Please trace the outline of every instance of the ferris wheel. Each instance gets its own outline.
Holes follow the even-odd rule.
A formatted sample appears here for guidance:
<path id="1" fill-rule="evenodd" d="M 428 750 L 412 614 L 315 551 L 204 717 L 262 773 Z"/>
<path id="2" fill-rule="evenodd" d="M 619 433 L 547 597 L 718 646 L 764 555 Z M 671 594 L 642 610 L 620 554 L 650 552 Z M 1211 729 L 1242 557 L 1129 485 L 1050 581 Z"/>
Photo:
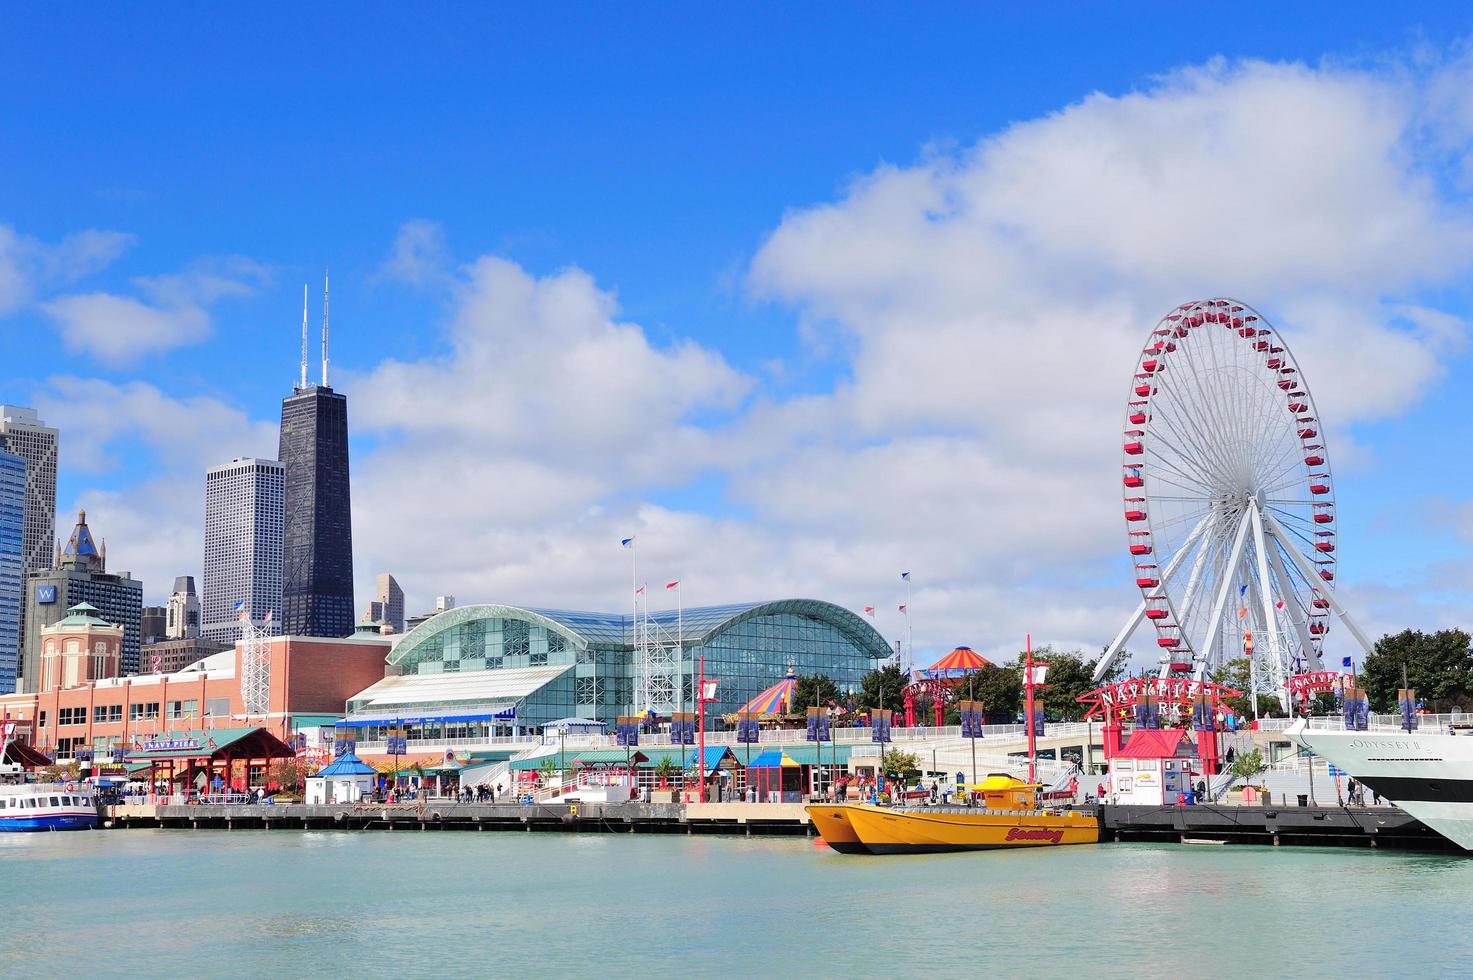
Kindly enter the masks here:
<path id="1" fill-rule="evenodd" d="M 1198 679 L 1230 658 L 1249 656 L 1261 687 L 1287 703 L 1287 676 L 1322 667 L 1322 648 L 1333 611 L 1365 650 L 1371 646 L 1334 596 L 1338 541 L 1333 480 L 1320 419 L 1300 370 L 1278 332 L 1254 309 L 1236 300 L 1219 298 L 1185 303 L 1163 317 L 1152 330 L 1137 361 L 1127 405 L 1121 459 L 1127 545 L 1142 601 L 1096 666 L 1097 681 L 1124 655 L 1124 644 L 1144 621 L 1153 626 L 1162 676 L 1190 672 Z"/>

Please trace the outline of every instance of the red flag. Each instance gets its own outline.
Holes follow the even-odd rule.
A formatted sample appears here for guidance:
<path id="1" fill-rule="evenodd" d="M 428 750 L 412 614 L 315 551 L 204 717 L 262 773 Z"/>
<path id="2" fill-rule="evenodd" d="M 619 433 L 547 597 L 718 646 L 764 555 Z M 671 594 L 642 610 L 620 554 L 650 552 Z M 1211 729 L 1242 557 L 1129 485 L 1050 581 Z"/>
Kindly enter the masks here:
<path id="1" fill-rule="evenodd" d="M 667 583 L 665 587 L 668 591 L 676 588 L 680 585 L 680 580 L 676 580 Z"/>
<path id="2" fill-rule="evenodd" d="M 864 612 L 872 616 L 875 614 L 875 607 L 871 605 L 867 605 L 863 607 Z"/>

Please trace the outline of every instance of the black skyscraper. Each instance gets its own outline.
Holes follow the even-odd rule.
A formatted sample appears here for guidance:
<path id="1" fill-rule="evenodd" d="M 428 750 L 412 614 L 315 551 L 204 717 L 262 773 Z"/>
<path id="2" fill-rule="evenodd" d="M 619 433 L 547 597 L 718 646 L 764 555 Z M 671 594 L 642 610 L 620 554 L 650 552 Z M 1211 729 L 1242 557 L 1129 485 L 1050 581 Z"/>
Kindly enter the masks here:
<path id="1" fill-rule="evenodd" d="M 350 635 L 354 628 L 354 603 L 347 416 L 346 397 L 325 386 L 309 385 L 283 400 L 280 433 L 280 460 L 285 466 L 285 527 L 284 532 L 282 633 L 336 638 Z"/>

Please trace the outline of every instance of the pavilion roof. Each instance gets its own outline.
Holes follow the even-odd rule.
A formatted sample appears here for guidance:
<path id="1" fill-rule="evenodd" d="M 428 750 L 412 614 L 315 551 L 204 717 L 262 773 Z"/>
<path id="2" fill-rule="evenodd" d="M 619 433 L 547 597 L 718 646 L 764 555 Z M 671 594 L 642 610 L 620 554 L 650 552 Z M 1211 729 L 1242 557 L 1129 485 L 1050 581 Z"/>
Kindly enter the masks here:
<path id="1" fill-rule="evenodd" d="M 250 758 L 261 759 L 293 757 L 294 750 L 267 730 L 259 727 L 234 727 L 192 732 L 168 733 L 142 740 L 126 757 L 127 763 L 210 758 Z"/>

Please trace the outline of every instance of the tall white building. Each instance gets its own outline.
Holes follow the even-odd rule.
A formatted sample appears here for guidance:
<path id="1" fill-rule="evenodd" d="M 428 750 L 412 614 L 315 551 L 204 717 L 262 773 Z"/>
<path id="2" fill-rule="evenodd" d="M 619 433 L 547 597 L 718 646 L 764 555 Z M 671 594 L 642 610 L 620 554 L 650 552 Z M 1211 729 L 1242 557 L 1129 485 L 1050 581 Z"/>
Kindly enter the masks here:
<path id="1" fill-rule="evenodd" d="M 22 563 L 25 574 L 52 569 L 54 556 L 58 450 L 58 430 L 43 425 L 34 409 L 0 404 L 0 451 L 23 457 L 27 462 Z"/>
<path id="2" fill-rule="evenodd" d="M 203 591 L 203 635 L 220 643 L 233 644 L 239 636 L 242 624 L 234 605 L 241 601 L 252 622 L 276 635 L 282 619 L 283 574 L 283 539 L 285 519 L 285 467 L 281 462 L 240 457 L 227 464 L 207 470 Z"/>

